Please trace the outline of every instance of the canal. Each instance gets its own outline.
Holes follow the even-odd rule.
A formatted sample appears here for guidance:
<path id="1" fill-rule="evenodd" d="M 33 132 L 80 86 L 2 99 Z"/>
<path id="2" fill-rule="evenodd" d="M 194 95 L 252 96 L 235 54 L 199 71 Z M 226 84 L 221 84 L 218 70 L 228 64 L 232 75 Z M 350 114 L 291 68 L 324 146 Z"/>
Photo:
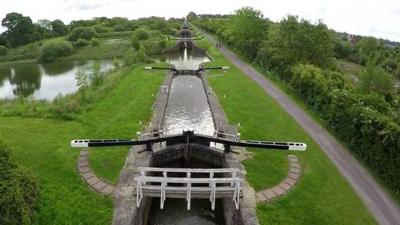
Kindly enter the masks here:
<path id="1" fill-rule="evenodd" d="M 181 75 L 175 77 L 172 81 L 170 92 L 164 118 L 163 126 L 168 134 L 175 134 L 182 133 L 183 130 L 193 130 L 197 133 L 208 135 L 213 135 L 214 129 L 214 124 L 210 108 L 204 88 L 202 80 L 197 76 L 191 75 Z M 212 212 L 210 201 L 205 199 L 192 199 L 191 210 L 186 209 L 186 199 L 176 199 L 168 198 L 165 202 L 164 209 L 160 209 L 159 204 L 159 198 L 153 198 L 152 201 L 148 224 L 153 225 L 224 225 L 222 206 L 220 201 L 216 201 L 216 208 Z M 198 69 L 200 64 L 211 60 L 204 55 L 192 55 L 185 50 L 184 52 L 167 56 L 167 62 L 174 65 L 179 70 Z M 174 164 L 163 166 L 170 167 L 211 168 L 207 165 L 192 161 L 189 166 L 185 166 L 179 162 Z"/>

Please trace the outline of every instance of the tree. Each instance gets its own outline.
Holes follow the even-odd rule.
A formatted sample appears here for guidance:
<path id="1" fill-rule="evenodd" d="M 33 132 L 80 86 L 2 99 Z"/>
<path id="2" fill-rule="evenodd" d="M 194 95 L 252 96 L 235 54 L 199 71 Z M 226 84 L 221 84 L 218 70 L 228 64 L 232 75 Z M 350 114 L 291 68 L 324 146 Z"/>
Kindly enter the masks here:
<path id="1" fill-rule="evenodd" d="M 235 11 L 234 15 L 230 19 L 230 25 L 229 27 L 231 31 L 230 34 L 232 35 L 231 40 L 234 44 L 237 47 L 247 56 L 251 59 L 253 59 L 257 56 L 257 52 L 259 47 L 263 40 L 266 36 L 268 29 L 268 25 L 267 21 L 263 17 L 262 12 L 254 9 L 250 7 L 244 7 Z"/>
<path id="2" fill-rule="evenodd" d="M 7 54 L 7 48 L 5 46 L 1 45 L 0 46 L 0 56 L 3 56 Z"/>
<path id="3" fill-rule="evenodd" d="M 197 16 L 195 12 L 191 11 L 191 13 L 190 11 L 186 18 L 190 21 L 194 20 L 194 18 L 195 20 Z"/>
<path id="4" fill-rule="evenodd" d="M 362 70 L 359 76 L 359 80 L 358 87 L 361 92 L 366 93 L 374 92 L 384 96 L 387 101 L 391 102 L 392 99 L 395 92 L 395 89 L 393 80 L 392 75 L 383 70 L 382 68 L 370 66 L 368 66 Z"/>
<path id="5" fill-rule="evenodd" d="M 37 24 L 41 27 L 47 30 L 51 30 L 52 29 L 51 25 L 51 21 L 47 19 L 41 19 L 37 21 Z"/>
<path id="6" fill-rule="evenodd" d="M 336 38 L 335 40 L 334 47 L 335 56 L 338 58 L 347 59 L 353 51 L 353 48 L 349 41 L 345 40 L 341 40 L 340 38 Z"/>
<path id="7" fill-rule="evenodd" d="M 51 27 L 52 31 L 55 36 L 63 36 L 67 33 L 67 29 L 63 21 L 62 21 L 58 19 L 53 21 L 52 21 L 50 25 L 51 25 Z"/>
<path id="8" fill-rule="evenodd" d="M 358 42 L 357 46 L 361 53 L 366 55 L 370 55 L 380 47 L 380 43 L 376 38 L 372 37 L 364 37 Z"/>
<path id="9" fill-rule="evenodd" d="M 21 14 L 17 13 L 10 13 L 6 15 L 6 16 L 2 21 L 2 26 L 6 27 L 7 29 L 4 33 L 5 37 L 12 47 L 14 47 L 32 42 L 33 40 L 34 42 L 34 26 L 30 17 L 25 17 Z"/>
<path id="10" fill-rule="evenodd" d="M 269 30 L 268 39 L 264 42 L 262 47 L 259 52 L 259 61 L 262 65 L 274 68 L 282 74 L 286 74 L 290 72 L 290 67 L 299 63 L 307 63 L 326 68 L 329 66 L 333 52 L 333 43 L 331 34 L 327 27 L 322 23 L 312 24 L 306 20 L 298 20 L 298 18 L 293 16 L 289 16 L 280 22 L 280 24 L 274 26 Z"/>
<path id="11" fill-rule="evenodd" d="M 52 62 L 58 58 L 60 57 L 67 56 L 73 53 L 73 47 L 71 43 L 65 40 L 60 40 L 56 41 L 52 41 L 45 44 L 41 49 L 39 60 L 43 62 Z"/>
<path id="12" fill-rule="evenodd" d="M 71 33 L 68 37 L 68 40 L 72 41 L 76 41 L 80 39 L 84 39 L 90 41 L 93 37 L 97 37 L 97 34 L 93 27 L 78 27 L 74 29 L 73 29 Z"/>

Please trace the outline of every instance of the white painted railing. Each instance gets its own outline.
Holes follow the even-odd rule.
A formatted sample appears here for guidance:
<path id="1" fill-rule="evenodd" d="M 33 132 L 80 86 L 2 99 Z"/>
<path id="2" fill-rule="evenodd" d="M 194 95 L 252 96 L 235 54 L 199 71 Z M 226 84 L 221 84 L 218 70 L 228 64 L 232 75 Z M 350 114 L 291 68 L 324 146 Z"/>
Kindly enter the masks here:
<path id="1" fill-rule="evenodd" d="M 200 169 L 178 168 L 163 168 L 143 167 L 139 168 L 140 176 L 135 178 L 137 185 L 137 205 L 139 206 L 143 198 L 147 196 L 152 197 L 160 197 L 160 208 L 163 209 L 165 201 L 167 197 L 174 198 L 186 198 L 187 204 L 187 210 L 190 210 L 191 202 L 191 198 L 203 198 L 207 195 L 211 203 L 211 209 L 215 210 L 215 202 L 216 198 L 222 198 L 231 197 L 234 202 L 237 210 L 239 207 L 240 195 L 242 179 L 238 175 L 242 172 L 237 169 L 228 168 L 220 169 Z M 207 178 L 192 178 L 193 174 L 205 176 Z M 162 173 L 162 176 L 147 175 L 149 173 Z M 174 173 L 175 177 L 170 177 L 168 173 Z M 176 174 L 182 175 L 178 177 Z"/>
<path id="2" fill-rule="evenodd" d="M 232 138 L 234 141 L 239 142 L 240 140 L 241 133 L 240 135 L 240 133 L 232 134 L 221 132 L 220 132 L 216 130 L 214 130 L 214 137 L 219 137 L 221 135 L 223 136 Z"/>

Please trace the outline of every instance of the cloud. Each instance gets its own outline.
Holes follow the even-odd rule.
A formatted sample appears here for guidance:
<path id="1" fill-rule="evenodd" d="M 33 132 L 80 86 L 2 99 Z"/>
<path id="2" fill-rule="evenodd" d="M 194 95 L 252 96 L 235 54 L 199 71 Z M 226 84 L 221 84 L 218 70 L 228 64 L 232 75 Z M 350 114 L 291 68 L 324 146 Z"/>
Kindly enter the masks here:
<path id="1" fill-rule="evenodd" d="M 104 2 L 92 3 L 81 3 L 76 1 L 70 0 L 64 0 L 65 3 L 69 3 L 63 10 L 63 11 L 78 10 L 82 11 L 100 9 L 98 8 L 102 8 L 105 6 L 109 4 L 109 2 L 108 1 Z"/>
<path id="2" fill-rule="evenodd" d="M 104 6 L 106 4 L 82 4 L 76 7 L 80 10 L 91 10 L 100 8 Z"/>

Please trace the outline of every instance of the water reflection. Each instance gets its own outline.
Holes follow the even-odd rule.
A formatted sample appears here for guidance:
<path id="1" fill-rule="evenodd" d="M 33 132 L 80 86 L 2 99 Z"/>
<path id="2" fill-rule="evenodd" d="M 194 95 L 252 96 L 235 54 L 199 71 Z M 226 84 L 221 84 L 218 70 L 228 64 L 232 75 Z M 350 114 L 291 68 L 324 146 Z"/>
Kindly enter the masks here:
<path id="1" fill-rule="evenodd" d="M 180 133 L 184 130 L 193 130 L 197 133 L 212 135 L 214 131 L 214 125 L 206 94 L 201 79 L 196 76 L 191 76 L 177 76 L 172 82 L 168 104 L 165 113 L 164 124 L 167 134 L 176 134 Z"/>
<path id="2" fill-rule="evenodd" d="M 32 67 L 28 64 L 24 64 L 14 68 L 10 68 L 11 74 L 9 78 L 9 83 L 13 86 L 12 91 L 15 97 L 16 96 L 27 97 L 34 93 L 33 92 L 41 87 L 40 77 L 41 77 L 40 69 L 37 67 Z"/>
<path id="3" fill-rule="evenodd" d="M 65 95 L 77 91 L 78 87 L 75 78 L 75 74 L 79 69 L 94 62 L 92 61 L 69 61 L 67 62 L 62 62 L 47 64 L 40 64 L 34 63 L 0 66 L 0 98 L 5 99 L 12 99 L 18 97 L 29 97 L 35 99 L 42 99 L 51 100 L 60 94 Z M 106 71 L 113 68 L 112 60 L 99 60 L 101 71 Z"/>
<path id="4" fill-rule="evenodd" d="M 165 54 L 166 60 L 169 64 L 174 64 L 177 69 L 182 70 L 198 69 L 200 64 L 210 61 L 208 57 L 206 55 L 202 54 L 196 54 L 190 53 L 185 49 L 186 50 L 178 53 L 170 54 Z"/>
<path id="5" fill-rule="evenodd" d="M 74 68 L 74 66 L 78 63 L 70 62 L 61 62 L 57 63 L 41 64 L 39 66 L 43 69 L 43 73 L 48 75 L 49 76 L 57 76 L 61 74 L 66 73 Z"/>
<path id="6" fill-rule="evenodd" d="M 159 204 L 159 198 L 153 198 L 152 201 L 151 210 L 152 214 L 149 219 L 149 224 L 152 225 L 216 225 L 220 225 L 224 224 L 222 219 L 223 217 L 222 207 L 220 201 L 216 201 L 216 206 L 215 211 L 211 211 L 210 208 L 211 206 L 209 201 L 204 199 L 191 199 L 191 210 L 186 210 L 186 199 L 172 199 L 168 198 L 165 202 L 164 209 L 160 209 Z"/>

